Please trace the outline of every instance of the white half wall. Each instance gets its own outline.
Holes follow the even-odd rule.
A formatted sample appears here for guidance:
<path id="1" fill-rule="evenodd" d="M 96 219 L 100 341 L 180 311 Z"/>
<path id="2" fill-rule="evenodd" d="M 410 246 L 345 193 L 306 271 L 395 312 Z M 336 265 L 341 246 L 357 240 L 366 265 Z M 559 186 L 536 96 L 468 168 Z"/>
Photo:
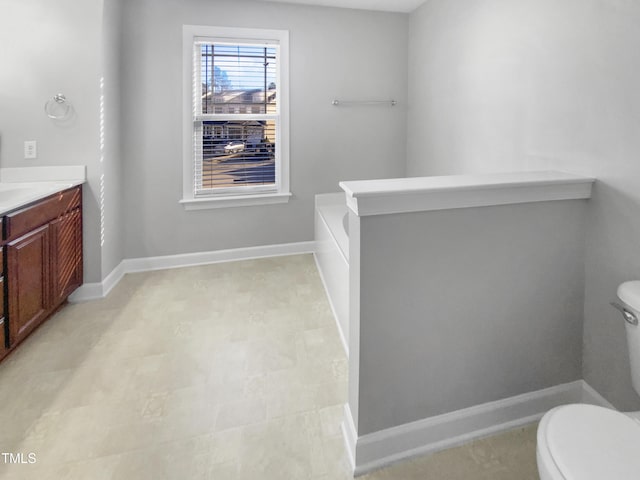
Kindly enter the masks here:
<path id="1" fill-rule="evenodd" d="M 349 403 L 359 437 L 407 423 L 581 379 L 582 375 L 582 331 L 584 288 L 584 244 L 585 216 L 588 200 L 559 200 L 553 201 L 360 217 L 359 251 L 355 251 L 356 231 L 350 227 L 350 268 L 359 257 L 359 299 L 351 295 L 351 306 L 359 302 L 359 316 L 352 315 L 349 339 Z"/>

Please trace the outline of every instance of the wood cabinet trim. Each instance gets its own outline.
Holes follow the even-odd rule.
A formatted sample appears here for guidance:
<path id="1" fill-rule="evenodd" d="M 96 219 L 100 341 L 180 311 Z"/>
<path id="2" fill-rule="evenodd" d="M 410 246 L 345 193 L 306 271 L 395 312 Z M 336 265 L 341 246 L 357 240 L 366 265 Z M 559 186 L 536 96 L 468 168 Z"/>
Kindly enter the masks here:
<path id="1" fill-rule="evenodd" d="M 8 353 L 9 349 L 7 342 L 8 337 L 6 334 L 7 321 L 6 323 L 4 316 L 0 320 L 0 360 Z"/>

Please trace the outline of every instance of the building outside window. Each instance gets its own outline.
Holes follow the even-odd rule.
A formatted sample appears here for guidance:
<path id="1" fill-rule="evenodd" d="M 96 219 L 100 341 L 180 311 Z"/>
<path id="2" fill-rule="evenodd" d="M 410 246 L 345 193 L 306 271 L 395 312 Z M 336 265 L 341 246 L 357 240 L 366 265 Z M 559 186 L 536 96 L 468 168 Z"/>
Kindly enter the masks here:
<path id="1" fill-rule="evenodd" d="M 187 208 L 198 208 L 284 202 L 289 198 L 288 71 L 288 32 L 276 30 L 184 26 L 185 79 L 190 97 L 188 101 L 189 115 L 185 114 L 183 200 Z"/>

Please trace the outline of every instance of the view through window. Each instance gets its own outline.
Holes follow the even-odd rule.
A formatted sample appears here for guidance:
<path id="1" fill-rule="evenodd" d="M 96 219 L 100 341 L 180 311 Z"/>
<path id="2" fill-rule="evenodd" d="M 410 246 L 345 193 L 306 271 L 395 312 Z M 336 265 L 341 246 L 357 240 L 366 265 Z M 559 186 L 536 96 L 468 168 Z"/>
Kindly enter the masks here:
<path id="1" fill-rule="evenodd" d="M 234 190 L 263 191 L 276 189 L 278 161 L 278 140 L 279 117 L 277 91 L 278 46 L 220 42 L 201 40 L 195 42 L 194 95 L 194 115 L 195 195 L 207 195 Z"/>

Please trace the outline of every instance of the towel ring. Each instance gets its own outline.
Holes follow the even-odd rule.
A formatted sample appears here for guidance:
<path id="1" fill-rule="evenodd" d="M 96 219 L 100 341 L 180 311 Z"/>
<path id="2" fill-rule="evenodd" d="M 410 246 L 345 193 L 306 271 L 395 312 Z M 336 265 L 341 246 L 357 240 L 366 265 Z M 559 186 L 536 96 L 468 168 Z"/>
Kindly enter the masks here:
<path id="1" fill-rule="evenodd" d="M 59 93 L 52 98 L 47 101 L 44 106 L 44 110 L 47 116 L 52 119 L 63 119 L 69 114 L 71 107 L 64 94 Z"/>

